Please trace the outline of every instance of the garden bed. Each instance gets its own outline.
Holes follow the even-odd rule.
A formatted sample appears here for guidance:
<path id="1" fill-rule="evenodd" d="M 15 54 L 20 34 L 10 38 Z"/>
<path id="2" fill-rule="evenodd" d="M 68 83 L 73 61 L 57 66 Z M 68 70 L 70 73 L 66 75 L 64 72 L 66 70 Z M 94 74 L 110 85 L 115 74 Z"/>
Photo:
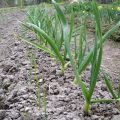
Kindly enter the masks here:
<path id="1" fill-rule="evenodd" d="M 89 116 L 84 116 L 82 109 L 83 105 L 83 97 L 80 88 L 72 83 L 74 78 L 73 73 L 70 66 L 68 67 L 63 76 L 61 76 L 60 72 L 60 68 L 58 64 L 56 65 L 55 61 L 47 54 L 39 50 L 32 50 L 35 55 L 37 59 L 38 67 L 37 72 L 33 70 L 34 66 L 32 65 L 31 61 L 28 56 L 28 52 L 33 48 L 18 40 L 15 36 L 21 33 L 20 24 L 18 20 L 23 21 L 25 18 L 25 13 L 20 10 L 16 10 L 11 12 L 9 11 L 0 15 L 5 18 L 0 24 L 0 84 L 0 120 L 45 120 L 47 116 L 47 120 L 111 120 L 109 119 L 118 120 L 120 117 L 120 107 L 114 103 L 102 103 L 92 105 Z M 112 78 L 116 89 L 120 75 L 120 44 L 113 41 L 107 41 L 104 46 L 104 52 L 102 66 L 108 73 Z M 93 98 L 108 98 L 112 96 L 107 92 L 107 90 L 103 80 L 99 77 L 94 93 Z M 40 86 L 41 103 L 39 108 L 37 96 L 37 84 L 34 77 L 36 73 L 37 73 L 38 78 Z M 88 68 L 81 77 L 85 82 L 86 85 L 88 85 L 89 77 L 90 73 L 90 69 Z M 89 40 L 93 38 L 91 31 L 88 36 Z M 32 34 L 27 34 L 29 38 L 34 37 L 30 35 Z"/>

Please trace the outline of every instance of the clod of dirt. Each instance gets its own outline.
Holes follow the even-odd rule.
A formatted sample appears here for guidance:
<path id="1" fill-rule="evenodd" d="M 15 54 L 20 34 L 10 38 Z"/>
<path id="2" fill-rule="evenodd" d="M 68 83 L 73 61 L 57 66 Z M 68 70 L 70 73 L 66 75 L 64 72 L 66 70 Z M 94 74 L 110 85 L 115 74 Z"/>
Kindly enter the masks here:
<path id="1" fill-rule="evenodd" d="M 11 83 L 10 79 L 4 79 L 3 84 L 3 89 L 8 90 L 8 88 L 11 84 Z"/>
<path id="2" fill-rule="evenodd" d="M 116 115 L 111 119 L 114 120 L 119 120 L 120 119 L 120 115 Z"/>
<path id="3" fill-rule="evenodd" d="M 2 65 L 3 71 L 3 73 L 6 74 L 12 74 L 16 72 L 18 72 L 18 70 L 17 66 L 16 66 L 12 64 L 4 64 Z"/>
<path id="4" fill-rule="evenodd" d="M 0 110 L 0 120 L 3 120 L 6 116 L 6 111 L 4 110 Z"/>

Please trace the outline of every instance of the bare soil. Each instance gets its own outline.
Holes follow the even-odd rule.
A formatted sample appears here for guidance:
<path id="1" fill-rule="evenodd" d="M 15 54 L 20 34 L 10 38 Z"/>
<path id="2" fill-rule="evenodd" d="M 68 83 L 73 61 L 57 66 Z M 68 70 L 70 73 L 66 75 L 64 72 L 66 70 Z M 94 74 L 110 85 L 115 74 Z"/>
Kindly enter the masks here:
<path id="1" fill-rule="evenodd" d="M 25 15 L 23 11 L 15 9 L 17 10 L 1 13 L 0 14 L 0 120 L 60 120 L 120 120 L 120 107 L 114 103 L 108 103 L 110 104 L 104 103 L 94 104 L 91 106 L 90 115 L 88 116 L 84 116 L 82 110 L 84 99 L 82 95 L 81 91 L 79 87 L 72 84 L 74 77 L 71 69 L 69 66 L 66 70 L 64 76 L 60 76 L 60 69 L 59 64 L 56 65 L 54 60 L 50 58 L 50 56 L 42 51 L 33 49 L 35 55 L 37 60 L 37 67 L 38 65 L 37 74 L 38 78 L 40 87 L 40 95 L 41 97 L 40 110 L 38 106 L 37 91 L 37 83 L 34 78 L 35 74 L 34 67 L 31 62 L 31 61 L 28 57 L 28 52 L 33 48 L 18 40 L 15 36 L 21 34 L 21 29 L 19 20 L 22 21 L 25 19 Z M 104 48 L 104 52 L 102 66 L 105 71 L 110 75 L 113 81 L 116 90 L 118 84 L 118 80 L 120 80 L 120 43 L 110 40 L 105 43 Z M 99 77 L 94 94 L 93 98 L 110 98 L 111 96 L 107 91 L 106 87 L 103 81 Z M 90 69 L 87 69 L 83 75 L 83 79 L 87 86 L 89 79 Z M 45 110 L 45 97 L 46 99 L 46 113 Z M 88 38 L 91 39 L 92 35 Z"/>

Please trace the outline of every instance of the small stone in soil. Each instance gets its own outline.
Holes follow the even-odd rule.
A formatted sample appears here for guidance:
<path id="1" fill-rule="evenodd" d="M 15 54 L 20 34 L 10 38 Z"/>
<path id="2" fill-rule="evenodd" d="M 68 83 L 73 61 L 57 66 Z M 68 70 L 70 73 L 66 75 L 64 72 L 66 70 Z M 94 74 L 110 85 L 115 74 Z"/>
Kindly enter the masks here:
<path id="1" fill-rule="evenodd" d="M 25 65 L 29 64 L 31 63 L 29 61 L 25 61 L 21 63 L 23 66 L 27 66 Z"/>
<path id="2" fill-rule="evenodd" d="M 20 44 L 20 41 L 17 41 L 14 43 L 16 47 L 17 46 Z"/>
<path id="3" fill-rule="evenodd" d="M 92 120 L 98 120 L 99 118 L 99 116 L 95 115 L 93 115 L 91 116 Z"/>
<path id="4" fill-rule="evenodd" d="M 42 83 L 43 81 L 43 79 L 39 79 L 39 83 Z"/>
<path id="5" fill-rule="evenodd" d="M 60 71 L 62 70 L 56 70 L 56 75 L 62 76 L 64 74 Z"/>
<path id="6" fill-rule="evenodd" d="M 16 56 L 15 55 L 10 57 L 12 59 L 10 60 L 15 60 Z"/>
<path id="7" fill-rule="evenodd" d="M 27 112 L 32 109 L 29 107 L 25 107 L 24 111 Z"/>

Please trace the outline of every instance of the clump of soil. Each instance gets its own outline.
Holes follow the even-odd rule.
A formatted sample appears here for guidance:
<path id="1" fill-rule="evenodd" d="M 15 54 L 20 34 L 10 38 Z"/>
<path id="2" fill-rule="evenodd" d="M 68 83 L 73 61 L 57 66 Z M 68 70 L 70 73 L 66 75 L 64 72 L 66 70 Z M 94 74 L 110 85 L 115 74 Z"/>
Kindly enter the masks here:
<path id="1" fill-rule="evenodd" d="M 5 20 L 0 23 L 0 64 L 0 120 L 45 120 L 47 116 L 47 120 L 108 120 L 112 119 L 115 120 L 119 119 L 120 115 L 120 111 L 119 106 L 114 103 L 105 104 L 95 104 L 91 106 L 90 115 L 88 116 L 84 116 L 82 110 L 84 99 L 81 92 L 79 86 L 75 86 L 72 82 L 74 78 L 73 73 L 69 66 L 62 77 L 60 74 L 60 69 L 59 64 L 56 64 L 54 60 L 51 59 L 49 55 L 39 50 L 33 49 L 35 55 L 37 60 L 37 64 L 38 68 L 36 73 L 34 70 L 34 66 L 31 64 L 31 60 L 28 59 L 28 52 L 32 47 L 18 40 L 14 35 L 18 35 L 21 31 L 20 28 L 20 24 L 18 20 L 24 20 L 25 16 L 24 12 L 16 9 L 16 11 L 10 11 L 4 14 Z M 114 81 L 116 87 L 118 80 L 115 73 L 119 76 L 120 70 L 119 72 L 120 60 L 120 46 L 113 46 L 114 41 L 108 41 L 104 47 L 103 66 L 105 70 L 109 72 Z M 107 98 L 112 97 L 107 91 L 105 84 L 102 80 L 98 80 L 96 88 L 94 94 L 93 98 Z M 40 95 L 41 97 L 40 110 L 38 106 L 37 91 L 37 85 L 34 76 L 37 72 L 40 88 Z M 87 70 L 82 77 L 87 86 L 89 79 L 90 69 Z M 45 113 L 44 98 L 44 92 L 46 92 L 46 111 Z"/>

